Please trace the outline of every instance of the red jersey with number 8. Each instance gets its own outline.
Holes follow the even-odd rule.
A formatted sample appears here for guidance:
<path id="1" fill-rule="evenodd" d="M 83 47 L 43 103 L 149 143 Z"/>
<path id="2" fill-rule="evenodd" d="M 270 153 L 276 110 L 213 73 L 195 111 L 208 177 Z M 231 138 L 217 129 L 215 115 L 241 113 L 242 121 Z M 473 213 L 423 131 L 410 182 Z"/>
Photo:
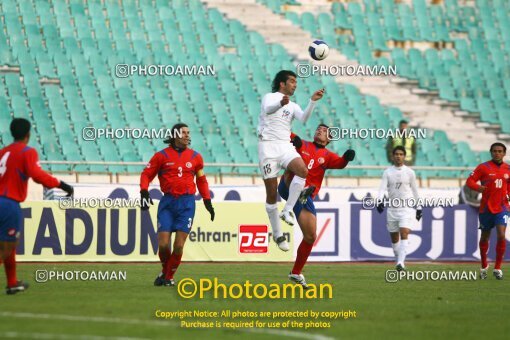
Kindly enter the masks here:
<path id="1" fill-rule="evenodd" d="M 302 140 L 302 146 L 297 151 L 301 156 L 308 170 L 308 174 L 306 178 L 306 186 L 316 186 L 315 190 L 311 196 L 313 198 L 317 195 L 321 187 L 324 176 L 327 169 L 344 169 L 348 163 L 344 158 L 331 151 L 324 147 L 320 147 L 309 141 Z M 297 135 L 291 133 L 291 139 Z"/>

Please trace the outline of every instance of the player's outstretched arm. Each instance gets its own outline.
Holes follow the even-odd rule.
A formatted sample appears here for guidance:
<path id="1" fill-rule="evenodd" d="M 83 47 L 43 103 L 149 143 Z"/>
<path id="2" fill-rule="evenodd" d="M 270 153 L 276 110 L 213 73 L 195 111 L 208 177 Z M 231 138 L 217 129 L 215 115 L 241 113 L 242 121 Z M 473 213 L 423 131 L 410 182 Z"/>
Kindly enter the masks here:
<path id="1" fill-rule="evenodd" d="M 482 192 L 484 191 L 486 187 L 482 185 L 477 184 L 477 183 L 480 179 L 483 173 L 481 172 L 483 171 L 480 165 L 470 174 L 470 175 L 466 181 L 466 186 L 470 187 L 469 188 L 478 192 Z"/>
<path id="2" fill-rule="evenodd" d="M 319 100 L 322 99 L 323 96 L 325 92 L 325 88 L 318 90 L 314 92 L 311 98 L 312 102 L 313 100 L 314 102 Z"/>
<path id="3" fill-rule="evenodd" d="M 212 205 L 211 199 L 210 192 L 208 185 L 207 179 L 203 170 L 204 169 L 201 169 L 197 171 L 196 180 L 197 187 L 200 194 L 202 196 L 205 207 L 210 214 L 211 218 L 211 221 L 214 221 L 215 215 L 214 209 Z"/>
<path id="4" fill-rule="evenodd" d="M 150 206 L 153 202 L 148 191 L 149 184 L 154 178 L 159 170 L 162 156 L 158 151 L 151 159 L 145 168 L 142 172 L 140 178 L 140 184 L 141 206 L 141 210 L 148 210 Z"/>
<path id="5" fill-rule="evenodd" d="M 295 105 L 295 110 L 294 115 L 296 119 L 304 123 L 308 120 L 316 104 L 316 101 L 320 100 L 323 97 L 324 93 L 324 89 L 322 89 L 315 92 L 314 93 L 311 98 L 305 110 L 304 111 L 297 105 Z"/>
<path id="6" fill-rule="evenodd" d="M 329 159 L 327 166 L 328 169 L 342 169 L 346 167 L 350 161 L 354 160 L 355 156 L 355 151 L 351 149 L 347 149 L 344 153 L 342 157 L 338 156 L 337 154 L 331 153 Z"/>
<path id="7" fill-rule="evenodd" d="M 210 214 L 211 218 L 211 221 L 214 221 L 215 213 L 214 209 L 212 205 L 210 192 L 208 184 L 207 179 L 203 170 L 204 165 L 202 157 L 199 153 L 197 164 L 195 168 L 196 176 L 196 184 L 199 192 L 204 202 L 205 207 Z"/>
<path id="8" fill-rule="evenodd" d="M 58 187 L 67 193 L 67 195 L 65 196 L 69 197 L 73 196 L 74 192 L 74 188 L 68 184 L 63 181 L 60 181 L 60 183 Z"/>
<path id="9" fill-rule="evenodd" d="M 64 182 L 60 181 L 45 171 L 40 167 L 38 154 L 36 150 L 31 148 L 26 151 L 25 166 L 26 174 L 31 178 L 37 183 L 42 185 L 48 188 L 54 188 L 58 187 L 67 192 L 70 197 L 73 192 L 73 188 Z"/>

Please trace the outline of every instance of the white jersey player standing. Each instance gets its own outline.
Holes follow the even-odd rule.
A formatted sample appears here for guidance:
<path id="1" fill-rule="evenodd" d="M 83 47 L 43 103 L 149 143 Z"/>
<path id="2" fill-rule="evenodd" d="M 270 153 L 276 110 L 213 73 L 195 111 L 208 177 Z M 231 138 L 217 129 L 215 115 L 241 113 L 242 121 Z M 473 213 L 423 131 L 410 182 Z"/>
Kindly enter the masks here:
<path id="1" fill-rule="evenodd" d="M 384 209 L 384 202 L 389 202 L 387 217 L 387 229 L 390 234 L 393 248 L 397 263 L 396 268 L 399 272 L 405 269 L 405 261 L 408 245 L 408 236 L 414 224 L 414 218 L 419 221 L 422 216 L 422 211 L 420 206 L 411 206 L 419 203 L 419 197 L 416 182 L 416 176 L 413 170 L 404 164 L 406 150 L 402 146 L 398 146 L 393 149 L 393 159 L 394 165 L 388 168 L 384 171 L 381 184 L 378 195 L 378 202 L 380 202 L 377 207 L 378 212 L 382 213 Z M 389 199 L 384 201 L 384 195 L 388 192 Z"/>
<path id="2" fill-rule="evenodd" d="M 266 209 L 272 229 L 274 240 L 282 251 L 289 251 L 289 246 L 281 230 L 279 217 L 291 226 L 295 223 L 293 208 L 298 199 L 305 199 L 314 191 L 309 188 L 305 189 L 305 180 L 308 172 L 303 160 L 290 142 L 291 124 L 294 119 L 306 122 L 313 110 L 316 101 L 323 97 L 324 89 L 314 92 L 304 112 L 296 103 L 290 101 L 289 97 L 293 95 L 297 87 L 296 75 L 293 71 L 283 70 L 277 73 L 272 84 L 272 92 L 265 95 L 262 100 L 257 132 L 259 140 L 258 148 L 259 160 L 259 166 L 262 173 L 266 190 Z M 282 168 L 290 171 L 295 174 L 289 188 L 289 196 L 283 210 L 279 215 L 277 207 L 277 176 Z"/>

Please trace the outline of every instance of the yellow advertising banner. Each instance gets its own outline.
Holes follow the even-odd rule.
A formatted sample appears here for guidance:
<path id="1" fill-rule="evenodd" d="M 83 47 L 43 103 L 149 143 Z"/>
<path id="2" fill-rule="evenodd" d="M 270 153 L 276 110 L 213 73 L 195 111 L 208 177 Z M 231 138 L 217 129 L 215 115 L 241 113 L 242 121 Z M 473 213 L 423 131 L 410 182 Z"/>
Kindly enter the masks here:
<path id="1" fill-rule="evenodd" d="M 157 254 L 158 247 L 157 236 L 157 202 L 147 211 L 142 212 L 139 208 L 72 208 L 62 209 L 56 201 L 23 202 L 22 207 L 23 220 L 17 253 L 18 261 L 89 261 L 93 262 L 110 261 L 159 261 Z M 214 223 L 210 221 L 210 216 L 201 201 L 197 201 L 196 216 L 184 248 L 183 261 L 292 261 L 293 251 L 281 252 L 268 234 L 271 230 L 264 204 L 259 203 L 219 202 L 214 204 L 216 215 Z M 293 243 L 292 227 L 282 223 L 282 228 L 291 248 Z"/>

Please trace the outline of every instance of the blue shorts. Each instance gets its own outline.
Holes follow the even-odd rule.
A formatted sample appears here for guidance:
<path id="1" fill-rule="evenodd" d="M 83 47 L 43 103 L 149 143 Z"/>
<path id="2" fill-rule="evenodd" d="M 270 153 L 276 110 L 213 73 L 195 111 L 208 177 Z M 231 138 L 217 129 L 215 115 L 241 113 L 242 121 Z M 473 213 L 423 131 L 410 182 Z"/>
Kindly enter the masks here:
<path id="1" fill-rule="evenodd" d="M 509 212 L 504 211 L 499 213 L 495 214 L 488 212 L 480 213 L 479 216 L 479 221 L 480 225 L 479 229 L 484 230 L 489 230 L 493 228 L 494 226 L 499 225 L 507 225 L 507 221 L 508 217 L 505 216 L 510 216 Z"/>
<path id="2" fill-rule="evenodd" d="M 177 197 L 169 195 L 164 195 L 160 201 L 158 208 L 158 212 L 157 216 L 158 222 L 158 232 L 168 232 L 181 231 L 187 233 L 189 233 L 191 229 L 195 213 L 195 199 L 194 195 L 185 195 Z"/>
<path id="3" fill-rule="evenodd" d="M 302 204 L 298 201 L 295 205 L 293 209 L 296 219 L 298 218 L 303 208 L 304 208 L 309 211 L 314 215 L 316 216 L 316 212 L 315 207 L 313 201 L 311 197 L 307 197 L 307 201 L 304 205 Z M 280 195 L 284 200 L 288 199 L 289 191 L 289 189 L 285 184 L 283 177 L 281 179 L 278 187 L 278 191 Z"/>
<path id="4" fill-rule="evenodd" d="M 15 242 L 19 236 L 19 232 L 22 221 L 22 214 L 19 202 L 10 199 L 5 197 L 0 197 L 0 241 Z"/>

